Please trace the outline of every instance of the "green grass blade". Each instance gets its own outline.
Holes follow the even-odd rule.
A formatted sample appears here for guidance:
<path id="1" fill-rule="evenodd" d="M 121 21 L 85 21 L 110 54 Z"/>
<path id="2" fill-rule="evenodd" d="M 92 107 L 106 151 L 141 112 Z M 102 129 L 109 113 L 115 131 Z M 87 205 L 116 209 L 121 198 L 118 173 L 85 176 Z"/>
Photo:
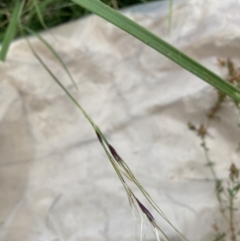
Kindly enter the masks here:
<path id="1" fill-rule="evenodd" d="M 44 29 L 45 29 L 46 31 L 47 27 L 43 19 L 43 17 L 37 1 L 38 0 L 33 0 L 33 3 L 38 17 L 39 21 Z"/>
<path id="2" fill-rule="evenodd" d="M 55 57 L 59 62 L 60 64 L 63 68 L 67 74 L 75 88 L 78 89 L 76 82 L 68 69 L 66 65 L 55 49 L 40 35 L 34 31 L 27 27 L 23 26 L 21 27 L 29 33 L 36 36 L 50 51 Z"/>
<path id="3" fill-rule="evenodd" d="M 6 58 L 9 47 L 17 32 L 18 21 L 19 15 L 21 11 L 21 6 L 20 1 L 16 1 L 16 2 L 13 13 L 11 17 L 11 19 L 5 34 L 4 37 L 3 42 L 1 47 L 0 56 L 0 60 L 4 62 Z"/>
<path id="4" fill-rule="evenodd" d="M 225 81 L 220 77 L 203 66 L 171 45 L 166 42 L 144 28 L 113 9 L 107 6 L 98 0 L 71 0 L 74 2 L 105 19 L 143 42 L 165 56 L 192 73 L 216 88 L 232 98 L 236 101 L 240 103 L 240 90 Z"/>

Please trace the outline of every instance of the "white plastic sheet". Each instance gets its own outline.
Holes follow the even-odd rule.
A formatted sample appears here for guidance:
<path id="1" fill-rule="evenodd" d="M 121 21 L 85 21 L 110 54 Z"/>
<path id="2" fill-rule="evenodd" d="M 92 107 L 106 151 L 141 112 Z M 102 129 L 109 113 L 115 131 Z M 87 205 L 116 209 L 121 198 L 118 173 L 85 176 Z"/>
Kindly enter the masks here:
<path id="1" fill-rule="evenodd" d="M 204 181 L 212 176 L 205 164 L 205 158 L 198 139 L 187 128 L 187 121 L 198 123 L 203 121 L 207 110 L 216 97 L 215 92 L 211 87 L 132 37 L 96 16 L 90 16 L 81 20 L 64 25 L 42 34 L 54 47 L 66 63 L 78 84 L 78 91 L 74 89 L 66 74 L 49 51 L 35 38 L 31 38 L 32 44 L 50 68 L 68 88 L 101 128 L 115 148 L 128 164 L 138 179 L 176 227 L 190 240 L 198 241 L 213 240 L 215 233 L 212 227 L 216 220 L 220 226 L 226 226 L 221 216 L 214 192 L 214 183 Z M 21 39 L 12 44 L 6 63 L 0 63 L 0 191 L 0 241 L 95 241 L 134 240 L 140 229 L 139 222 L 134 220 L 123 188 L 97 140 L 94 132 L 84 117 L 41 66 L 31 53 L 25 41 Z M 168 40 L 177 47 L 217 73 L 222 74 L 217 66 L 217 57 L 239 59 L 240 49 L 240 2 L 236 0 L 220 1 L 195 0 L 174 2 L 173 22 L 170 40 L 167 36 L 168 2 L 157 2 L 128 9 L 124 13 L 159 36 Z M 210 129 L 212 138 L 208 138 L 211 157 L 216 163 L 216 169 L 219 177 L 227 177 L 231 161 L 240 164 L 239 155 L 236 151 L 239 140 L 239 129 L 235 124 L 237 120 L 233 112 L 226 106 L 221 111 L 221 120 Z M 152 212 L 171 240 L 180 240 L 174 231 Z M 147 240 L 155 240 L 150 228 L 146 226 Z M 137 196 L 152 211 L 137 189 L 132 187 Z"/>

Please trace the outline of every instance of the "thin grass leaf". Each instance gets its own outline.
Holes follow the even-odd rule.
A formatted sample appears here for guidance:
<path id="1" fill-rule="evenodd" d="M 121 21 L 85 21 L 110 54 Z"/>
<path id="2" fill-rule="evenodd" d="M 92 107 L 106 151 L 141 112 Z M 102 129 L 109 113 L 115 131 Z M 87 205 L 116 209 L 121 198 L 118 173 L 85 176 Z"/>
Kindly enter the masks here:
<path id="1" fill-rule="evenodd" d="M 38 0 L 33 0 L 33 3 L 38 17 L 39 21 L 44 29 L 47 30 L 47 27 L 43 19 L 43 17 L 41 11 L 39 7 L 39 5 L 37 1 Z"/>
<path id="2" fill-rule="evenodd" d="M 21 10 L 21 6 L 20 1 L 16 1 L 16 2 L 13 13 L 11 17 L 11 19 L 6 32 L 4 36 L 3 42 L 1 47 L 0 56 L 0 60 L 4 62 L 6 59 L 7 54 L 11 43 L 15 36 L 17 32 L 18 20 Z"/>
<path id="3" fill-rule="evenodd" d="M 186 55 L 182 52 L 158 37 L 144 28 L 115 10 L 109 7 L 98 0 L 71 0 L 74 2 L 105 19 L 138 39 L 173 61 L 187 70 L 200 78 L 232 98 L 239 103 L 240 101 L 240 90 L 228 83 L 220 77 L 208 69 Z"/>
<path id="4" fill-rule="evenodd" d="M 45 11 L 48 5 L 49 5 L 55 2 L 57 0 L 46 0 L 42 2 L 41 1 L 38 5 L 38 8 L 40 12 L 40 13 Z M 37 10 L 38 9 L 34 8 L 33 11 L 30 12 L 28 19 L 28 21 L 32 21 L 31 20 L 35 14 Z"/>
<path id="5" fill-rule="evenodd" d="M 77 90 L 78 88 L 76 82 L 68 69 L 68 68 L 62 59 L 54 48 L 40 35 L 36 32 L 29 28 L 25 26 L 22 26 L 24 30 L 25 30 L 29 33 L 36 36 L 50 51 L 59 62 L 60 64 L 63 68 L 67 74 L 72 83 Z"/>

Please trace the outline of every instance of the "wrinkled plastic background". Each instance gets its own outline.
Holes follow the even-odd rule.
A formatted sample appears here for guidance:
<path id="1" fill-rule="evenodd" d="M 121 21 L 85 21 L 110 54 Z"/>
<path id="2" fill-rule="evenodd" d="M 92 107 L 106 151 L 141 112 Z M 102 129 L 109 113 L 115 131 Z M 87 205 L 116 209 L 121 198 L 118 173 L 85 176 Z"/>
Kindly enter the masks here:
<path id="1" fill-rule="evenodd" d="M 135 175 L 172 222 L 189 240 L 200 241 L 213 240 L 215 233 L 212 227 L 216 219 L 220 227 L 226 226 L 220 214 L 214 191 L 214 182 L 204 180 L 212 177 L 205 163 L 204 153 L 200 147 L 200 141 L 187 127 L 187 121 L 199 124 L 205 120 L 205 113 L 217 97 L 213 88 L 124 32 L 96 16 L 92 15 L 78 21 L 63 25 L 41 35 L 49 41 L 62 57 L 77 82 L 78 91 L 74 89 L 67 75 L 49 51 L 35 37 L 31 37 L 31 42 L 48 66 L 68 88 L 95 121 L 100 126 L 110 142 L 129 165 Z M 0 218 L 0 241 L 97 241 L 134 240 L 140 229 L 140 220 L 134 221 L 125 192 L 88 122 L 33 56 L 24 40 L 20 39 L 12 44 L 6 63 L 0 64 Z M 224 73 L 217 67 L 217 58 L 230 57 L 237 62 L 240 55 L 240 2 L 236 0 L 220 1 L 190 0 L 188 1 L 174 1 L 173 21 L 170 39 L 167 35 L 168 21 L 168 2 L 158 2 L 137 6 L 124 11 L 124 14 L 171 43 L 207 67 L 224 77 Z M 218 176 L 224 178 L 228 176 L 228 169 L 232 161 L 240 165 L 239 153 L 235 151 L 240 140 L 235 112 L 226 104 L 221 111 L 221 119 L 213 124 L 210 129 L 211 136 L 208 140 L 211 158 L 215 161 Z M 153 212 L 160 225 L 172 240 L 180 240 L 174 231 Z M 146 225 L 147 240 L 155 240 L 150 227 Z M 136 188 L 132 185 L 134 191 L 141 201 L 152 210 Z"/>

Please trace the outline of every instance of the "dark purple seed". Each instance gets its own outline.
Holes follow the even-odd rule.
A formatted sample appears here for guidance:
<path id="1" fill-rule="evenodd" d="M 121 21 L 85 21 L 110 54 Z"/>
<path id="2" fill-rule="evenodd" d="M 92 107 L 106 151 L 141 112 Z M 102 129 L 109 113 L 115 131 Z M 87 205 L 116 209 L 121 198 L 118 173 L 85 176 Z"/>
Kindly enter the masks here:
<path id="1" fill-rule="evenodd" d="M 103 144 L 102 138 L 101 137 L 97 131 L 96 130 L 96 134 L 100 143 Z"/>
<path id="2" fill-rule="evenodd" d="M 108 143 L 108 147 L 112 155 L 117 162 L 121 162 L 123 160 L 121 158 L 113 147 L 109 144 Z"/>
<path id="3" fill-rule="evenodd" d="M 146 215 L 150 222 L 153 222 L 154 221 L 154 217 L 152 215 L 144 205 L 136 198 L 136 200 L 140 208 L 145 215 Z"/>

